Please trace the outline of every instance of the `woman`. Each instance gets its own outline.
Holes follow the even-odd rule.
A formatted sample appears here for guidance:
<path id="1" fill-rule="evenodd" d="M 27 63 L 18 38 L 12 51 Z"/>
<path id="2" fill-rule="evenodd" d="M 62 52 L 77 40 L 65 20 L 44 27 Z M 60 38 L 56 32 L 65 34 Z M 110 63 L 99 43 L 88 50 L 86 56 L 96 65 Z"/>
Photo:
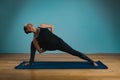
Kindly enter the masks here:
<path id="1" fill-rule="evenodd" d="M 47 50 L 58 50 L 66 52 L 74 56 L 76 56 L 83 59 L 88 61 L 90 63 L 95 66 L 96 66 L 98 65 L 94 62 L 96 61 L 94 61 L 82 53 L 78 51 L 75 50 L 71 47 L 64 41 L 59 37 L 53 33 L 54 29 L 54 27 L 52 25 L 48 24 L 42 24 L 37 28 L 35 28 L 33 24 L 29 23 L 28 25 L 27 23 L 24 27 L 24 30 L 26 34 L 31 33 L 35 34 L 34 35 L 33 41 L 31 43 L 31 53 L 29 62 L 22 65 L 32 65 L 32 64 L 34 61 L 35 54 L 36 50 L 40 53 L 45 52 Z"/>

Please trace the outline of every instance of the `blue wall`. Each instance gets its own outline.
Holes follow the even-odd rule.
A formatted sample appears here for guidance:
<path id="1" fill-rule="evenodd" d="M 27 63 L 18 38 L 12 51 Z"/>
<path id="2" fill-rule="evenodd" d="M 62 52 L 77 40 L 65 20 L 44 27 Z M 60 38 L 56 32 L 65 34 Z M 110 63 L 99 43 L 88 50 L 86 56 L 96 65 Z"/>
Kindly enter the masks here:
<path id="1" fill-rule="evenodd" d="M 120 51 L 120 24 L 119 22 L 120 18 L 119 14 L 120 7 L 119 5 L 120 1 L 118 0 L 0 0 L 0 53 L 29 53 L 29 48 L 32 38 L 32 34 L 26 35 L 23 30 L 23 26 L 24 24 L 29 22 L 34 23 L 36 27 L 40 24 L 45 23 L 51 24 L 55 26 L 55 34 L 56 34 L 64 40 L 71 46 L 75 49 L 82 52 L 87 53 L 101 53 L 99 52 L 108 53 L 119 53 Z M 54 51 L 58 53 L 60 51 Z"/>

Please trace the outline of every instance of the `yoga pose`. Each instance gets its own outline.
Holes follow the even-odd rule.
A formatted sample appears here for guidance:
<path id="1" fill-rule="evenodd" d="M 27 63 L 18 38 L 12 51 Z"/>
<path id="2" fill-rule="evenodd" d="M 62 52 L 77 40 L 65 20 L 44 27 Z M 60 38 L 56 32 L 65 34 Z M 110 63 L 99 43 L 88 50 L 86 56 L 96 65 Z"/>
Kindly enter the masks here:
<path id="1" fill-rule="evenodd" d="M 52 25 L 48 24 L 40 24 L 38 28 L 35 28 L 33 24 L 29 23 L 24 26 L 24 30 L 26 34 L 31 33 L 35 34 L 34 35 L 33 41 L 31 43 L 31 50 L 30 59 L 28 63 L 22 64 L 26 66 L 27 65 L 31 65 L 33 64 L 36 50 L 40 53 L 42 53 L 48 50 L 58 50 L 66 52 L 74 56 L 76 56 L 83 59 L 88 61 L 88 62 L 94 66 L 96 66 L 98 65 L 94 62 L 96 61 L 94 61 L 82 53 L 76 50 L 75 50 L 70 46 L 62 39 L 53 33 L 54 29 L 54 27 Z"/>

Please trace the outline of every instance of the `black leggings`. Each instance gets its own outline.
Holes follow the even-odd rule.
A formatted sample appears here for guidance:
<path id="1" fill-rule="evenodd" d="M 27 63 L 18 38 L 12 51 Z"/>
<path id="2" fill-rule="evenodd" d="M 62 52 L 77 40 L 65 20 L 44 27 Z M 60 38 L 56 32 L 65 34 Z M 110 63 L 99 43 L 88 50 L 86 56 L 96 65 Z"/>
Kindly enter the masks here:
<path id="1" fill-rule="evenodd" d="M 82 53 L 78 51 L 75 50 L 65 42 L 62 40 L 61 40 L 58 45 L 58 50 L 60 50 L 68 53 L 74 56 L 76 56 L 85 60 L 87 60 L 87 61 L 92 63 L 94 61 Z"/>
<path id="2" fill-rule="evenodd" d="M 93 60 L 88 57 L 82 53 L 78 51 L 77 51 L 70 47 L 67 43 L 62 40 L 60 40 L 57 46 L 57 50 L 63 51 L 68 53 L 74 56 L 76 56 L 83 59 L 89 61 L 87 62 L 93 63 Z M 34 61 L 34 59 L 36 50 L 33 44 L 33 41 L 31 44 L 31 50 L 30 61 L 28 62 L 33 63 Z"/>

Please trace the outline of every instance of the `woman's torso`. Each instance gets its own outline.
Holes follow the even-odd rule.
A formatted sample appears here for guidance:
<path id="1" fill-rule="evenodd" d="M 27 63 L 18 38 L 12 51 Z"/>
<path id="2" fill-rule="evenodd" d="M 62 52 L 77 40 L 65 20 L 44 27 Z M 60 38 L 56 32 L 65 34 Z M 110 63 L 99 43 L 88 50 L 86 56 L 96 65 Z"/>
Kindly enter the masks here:
<path id="1" fill-rule="evenodd" d="M 53 50 L 57 49 L 57 45 L 61 39 L 62 38 L 60 38 L 51 32 L 50 31 L 48 28 L 39 28 L 40 30 L 39 29 L 39 33 L 37 37 L 37 38 L 39 42 L 40 47 L 47 50 Z"/>

